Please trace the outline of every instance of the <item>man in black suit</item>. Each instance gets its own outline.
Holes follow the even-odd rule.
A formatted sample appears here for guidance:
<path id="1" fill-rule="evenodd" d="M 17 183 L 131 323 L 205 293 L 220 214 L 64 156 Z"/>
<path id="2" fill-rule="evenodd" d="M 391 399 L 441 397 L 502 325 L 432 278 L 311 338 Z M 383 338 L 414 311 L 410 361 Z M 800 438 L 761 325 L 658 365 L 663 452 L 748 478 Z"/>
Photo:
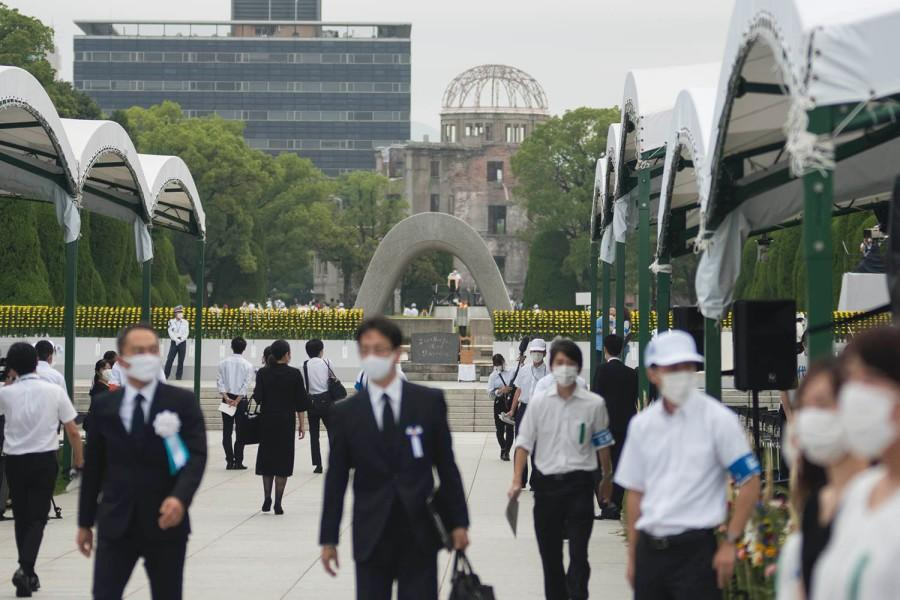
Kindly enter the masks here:
<path id="1" fill-rule="evenodd" d="M 158 382 L 161 361 L 159 339 L 151 327 L 141 324 L 124 328 L 118 339 L 119 362 L 128 378 L 124 387 L 93 399 L 91 414 L 92 422 L 80 492 L 77 543 L 79 550 L 88 558 L 94 546 L 92 527 L 97 524 L 98 534 L 94 571 L 93 594 L 95 600 L 119 600 L 139 557 L 143 557 L 154 600 L 181 600 L 185 551 L 190 528 L 187 510 L 199 486 L 205 466 L 207 453 L 205 427 L 199 404 L 192 392 Z M 167 420 L 171 430 L 177 430 L 187 454 L 174 451 L 170 457 L 161 434 L 172 435 L 162 429 Z"/>
<path id="2" fill-rule="evenodd" d="M 624 344 L 624 339 L 614 333 L 603 339 L 605 362 L 596 369 L 592 390 L 604 398 L 608 412 L 610 424 L 609 428 L 615 442 L 611 449 L 613 468 L 616 468 L 626 437 L 629 422 L 636 413 L 638 396 L 638 375 L 636 370 L 626 366 L 620 358 Z M 619 520 L 625 490 L 618 485 L 614 485 L 611 501 L 606 507 L 601 504 L 601 514 L 599 518 Z"/>
<path id="3" fill-rule="evenodd" d="M 335 577 L 338 564 L 337 546 L 346 490 L 351 468 L 354 472 L 353 542 L 358 600 L 390 600 L 394 580 L 398 581 L 399 600 L 437 600 L 437 553 L 441 543 L 426 503 L 434 490 L 433 467 L 437 470 L 440 481 L 439 502 L 444 523 L 455 549 L 462 550 L 468 546 L 468 513 L 461 478 L 455 462 L 447 417 L 447 408 L 442 392 L 405 382 L 397 374 L 396 368 L 402 339 L 400 330 L 390 321 L 381 316 L 363 321 L 356 335 L 363 370 L 367 375 L 368 385 L 356 395 L 336 404 L 333 411 L 334 430 L 328 470 L 326 476 L 320 538 L 322 563 L 329 574 Z"/>

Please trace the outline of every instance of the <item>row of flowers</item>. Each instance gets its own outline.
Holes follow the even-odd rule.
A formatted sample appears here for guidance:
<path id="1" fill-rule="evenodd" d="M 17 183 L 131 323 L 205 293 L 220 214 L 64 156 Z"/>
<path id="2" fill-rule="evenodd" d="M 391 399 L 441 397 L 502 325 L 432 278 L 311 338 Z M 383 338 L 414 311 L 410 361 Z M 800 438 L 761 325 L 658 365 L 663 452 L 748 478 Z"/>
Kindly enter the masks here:
<path id="1" fill-rule="evenodd" d="M 580 310 L 515 310 L 515 311 L 494 311 L 494 335 L 497 340 L 517 340 L 524 336 L 539 336 L 550 338 L 560 335 L 583 341 L 590 340 L 592 325 L 590 311 Z M 890 324 L 891 316 L 888 312 L 849 322 L 844 321 L 860 313 L 836 310 L 833 314 L 835 338 L 844 339 L 870 328 Z M 640 312 L 631 310 L 630 317 L 631 332 L 637 332 L 640 322 Z M 658 323 L 656 311 L 651 311 L 650 316 L 650 331 L 656 330 Z M 723 329 L 732 329 L 732 316 L 729 312 L 722 322 Z M 669 319 L 669 327 L 673 326 L 672 316 L 670 312 Z"/>
<path id="2" fill-rule="evenodd" d="M 203 325 L 204 337 L 228 338 L 239 335 L 249 338 L 271 339 L 276 338 L 307 339 L 314 337 L 337 339 L 350 339 L 362 320 L 362 311 L 342 309 L 309 311 L 291 310 L 266 310 L 244 311 L 236 309 L 203 308 Z M 0 305 L 0 336 L 63 336 L 64 311 L 63 307 Z M 141 307 L 78 306 L 75 319 L 76 334 L 81 336 L 114 337 L 124 326 L 141 322 Z M 151 324 L 162 336 L 166 333 L 168 321 L 173 315 L 171 308 L 152 308 Z M 185 306 L 184 317 L 193 328 L 196 309 Z"/>

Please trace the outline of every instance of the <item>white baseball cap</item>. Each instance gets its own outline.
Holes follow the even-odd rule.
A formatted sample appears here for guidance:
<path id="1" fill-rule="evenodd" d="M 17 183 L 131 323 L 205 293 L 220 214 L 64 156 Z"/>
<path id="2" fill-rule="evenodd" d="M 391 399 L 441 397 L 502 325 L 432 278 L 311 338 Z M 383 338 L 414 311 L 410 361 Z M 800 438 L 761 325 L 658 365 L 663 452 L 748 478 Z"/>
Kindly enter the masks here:
<path id="1" fill-rule="evenodd" d="M 677 330 L 668 330 L 659 334 L 651 340 L 645 352 L 645 362 L 647 366 L 670 366 L 685 363 L 703 363 L 705 358 L 697 352 L 696 344 L 693 337 L 685 331 Z"/>
<path id="2" fill-rule="evenodd" d="M 530 342 L 527 352 L 541 352 L 546 353 L 546 343 L 544 339 L 540 338 L 535 338 Z"/>

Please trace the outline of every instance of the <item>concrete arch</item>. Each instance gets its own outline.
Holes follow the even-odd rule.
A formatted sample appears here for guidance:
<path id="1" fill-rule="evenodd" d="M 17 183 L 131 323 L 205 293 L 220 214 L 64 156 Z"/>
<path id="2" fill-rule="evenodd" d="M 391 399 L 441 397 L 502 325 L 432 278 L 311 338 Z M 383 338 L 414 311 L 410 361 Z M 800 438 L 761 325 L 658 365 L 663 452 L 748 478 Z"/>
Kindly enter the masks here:
<path id="1" fill-rule="evenodd" d="M 485 242 L 475 230 L 462 220 L 444 213 L 421 213 L 406 218 L 391 229 L 379 245 L 369 264 L 356 300 L 356 308 L 362 308 L 367 315 L 380 314 L 388 303 L 403 273 L 413 259 L 426 252 L 435 250 L 447 252 L 460 259 L 470 271 L 482 293 L 489 311 L 512 309 L 512 305 L 508 292 L 499 270 Z"/>

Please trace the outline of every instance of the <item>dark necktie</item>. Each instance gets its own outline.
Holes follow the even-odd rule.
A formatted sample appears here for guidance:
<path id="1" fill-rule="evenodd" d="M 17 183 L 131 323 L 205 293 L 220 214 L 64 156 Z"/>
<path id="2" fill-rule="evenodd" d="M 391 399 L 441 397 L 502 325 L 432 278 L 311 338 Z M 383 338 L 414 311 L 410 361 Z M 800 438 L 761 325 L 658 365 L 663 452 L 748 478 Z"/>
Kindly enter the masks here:
<path id="1" fill-rule="evenodd" d="M 390 398 L 387 394 L 383 394 L 382 399 L 383 404 L 382 421 L 382 434 L 388 448 L 393 448 L 396 440 L 396 424 L 395 417 L 391 405 Z"/>
<path id="2" fill-rule="evenodd" d="M 138 394 L 135 398 L 135 404 L 132 418 L 131 431 L 132 437 L 139 438 L 141 436 L 145 427 L 145 417 L 143 408 L 143 404 L 145 400 L 144 395 Z"/>

